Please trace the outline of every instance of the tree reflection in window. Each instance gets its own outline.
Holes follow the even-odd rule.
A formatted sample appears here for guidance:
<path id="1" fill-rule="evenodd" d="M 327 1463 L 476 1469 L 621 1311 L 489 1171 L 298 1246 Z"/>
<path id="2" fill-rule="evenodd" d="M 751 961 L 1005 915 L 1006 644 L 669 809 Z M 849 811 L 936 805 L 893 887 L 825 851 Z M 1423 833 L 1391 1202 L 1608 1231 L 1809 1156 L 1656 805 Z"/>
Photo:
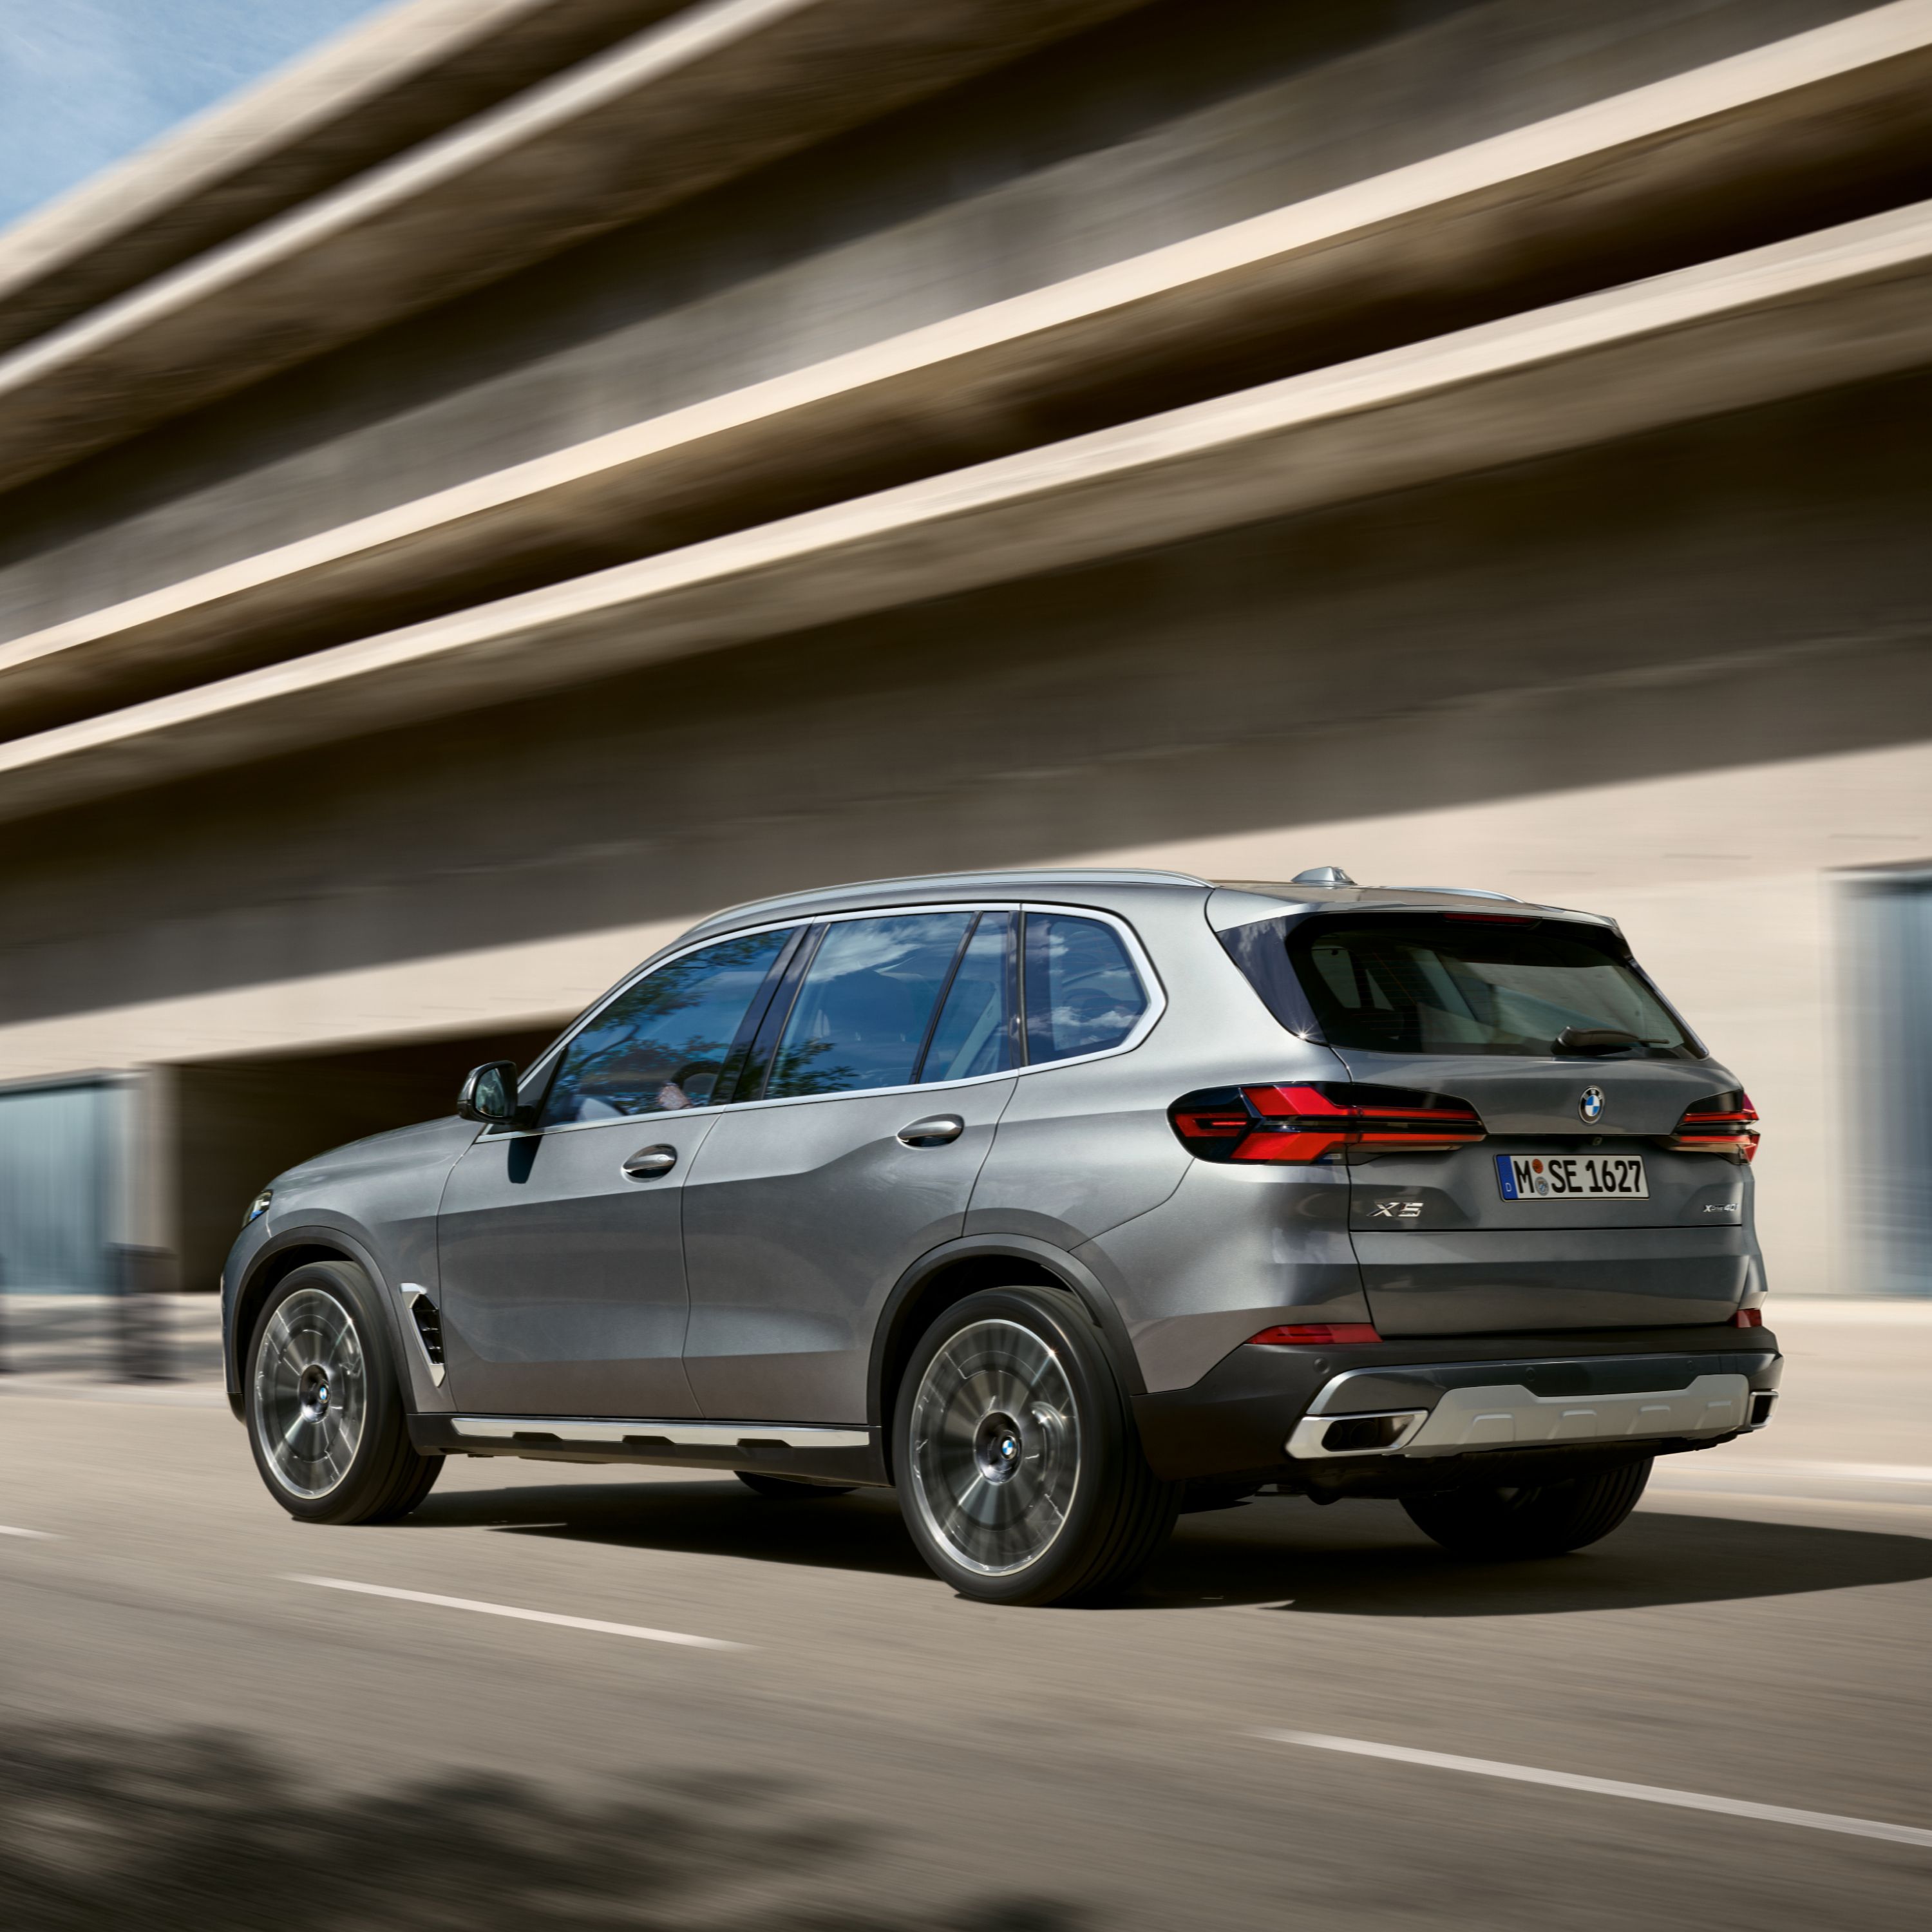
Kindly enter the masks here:
<path id="1" fill-rule="evenodd" d="M 683 1110 L 714 1103 L 719 1075 L 739 1028 L 790 933 L 778 930 L 745 934 L 700 949 L 659 968 L 616 998 L 570 1041 L 545 1100 L 540 1124 L 544 1126 Z"/>

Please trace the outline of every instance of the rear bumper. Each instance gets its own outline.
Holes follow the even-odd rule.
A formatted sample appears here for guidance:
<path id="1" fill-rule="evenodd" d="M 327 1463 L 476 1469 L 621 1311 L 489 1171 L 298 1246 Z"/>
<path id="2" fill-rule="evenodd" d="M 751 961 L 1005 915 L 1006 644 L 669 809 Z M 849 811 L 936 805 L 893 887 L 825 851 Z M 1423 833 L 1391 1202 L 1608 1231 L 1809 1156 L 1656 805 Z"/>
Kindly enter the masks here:
<path id="1" fill-rule="evenodd" d="M 1772 1336 L 1723 1327 L 1608 1334 L 1474 1338 L 1344 1349 L 1240 1347 L 1191 1388 L 1136 1398 L 1137 1418 L 1150 1462 L 1163 1478 L 1240 1478 L 1276 1481 L 1316 1494 L 1396 1492 L 1469 1479 L 1475 1468 L 1610 1460 L 1711 1446 L 1767 1421 L 1783 1366 Z"/>

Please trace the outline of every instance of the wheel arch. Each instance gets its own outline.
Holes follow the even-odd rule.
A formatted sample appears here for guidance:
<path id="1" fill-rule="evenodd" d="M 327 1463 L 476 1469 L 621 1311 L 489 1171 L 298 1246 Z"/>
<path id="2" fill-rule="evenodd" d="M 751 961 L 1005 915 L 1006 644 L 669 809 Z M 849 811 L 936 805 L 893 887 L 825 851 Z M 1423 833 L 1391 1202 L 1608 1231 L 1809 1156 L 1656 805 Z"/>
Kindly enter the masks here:
<path id="1" fill-rule="evenodd" d="M 376 1289 L 394 1360 L 401 1360 L 402 1336 L 386 1275 L 363 1244 L 335 1227 L 292 1228 L 277 1235 L 256 1257 L 237 1290 L 225 1351 L 229 1366 L 227 1401 L 238 1420 L 244 1413 L 243 1354 L 261 1310 L 276 1286 L 297 1269 L 316 1262 L 346 1262 L 363 1270 Z M 400 1390 L 406 1412 L 412 1407 L 406 1376 Z"/>
<path id="2" fill-rule="evenodd" d="M 868 1381 L 868 1420 L 877 1430 L 887 1480 L 892 1480 L 891 1412 L 894 1393 L 921 1336 L 946 1308 L 975 1292 L 988 1288 L 1031 1286 L 1058 1288 L 1074 1294 L 1097 1330 L 1123 1388 L 1130 1395 L 1144 1394 L 1144 1385 L 1126 1327 L 1111 1297 L 1092 1271 L 1049 1243 L 1019 1235 L 964 1237 L 926 1253 L 900 1277 L 886 1299 L 875 1328 Z"/>

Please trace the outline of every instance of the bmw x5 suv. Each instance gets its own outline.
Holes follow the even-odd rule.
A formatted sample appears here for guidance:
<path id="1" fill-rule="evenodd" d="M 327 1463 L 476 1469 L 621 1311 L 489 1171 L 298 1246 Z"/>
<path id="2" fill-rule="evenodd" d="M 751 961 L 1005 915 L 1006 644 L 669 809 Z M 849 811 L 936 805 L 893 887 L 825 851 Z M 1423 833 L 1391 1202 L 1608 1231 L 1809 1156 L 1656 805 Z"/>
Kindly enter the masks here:
<path id="1" fill-rule="evenodd" d="M 416 1507 L 452 1454 L 734 1471 L 762 1496 L 797 1502 L 890 1484 L 926 1562 L 965 1594 L 1010 1604 L 1088 1598 L 1123 1586 L 1156 1550 L 1181 1508 L 1257 1492 L 1395 1498 L 1432 1538 L 1469 1556 L 1550 1555 L 1596 1540 L 1630 1513 L 1657 1456 L 1711 1447 L 1766 1423 L 1780 1373 L 1751 1218 L 1756 1117 L 1745 1095 L 1649 982 L 1610 919 L 1466 891 L 1360 888 L 1328 869 L 1288 884 L 1221 884 L 1155 872 L 1050 871 L 896 880 L 766 900 L 707 919 L 624 980 L 527 1068 L 478 1067 L 450 1118 L 362 1142 L 285 1172 L 260 1195 L 224 1273 L 228 1389 L 270 1493 L 296 1517 L 328 1523 L 395 1517 Z"/>

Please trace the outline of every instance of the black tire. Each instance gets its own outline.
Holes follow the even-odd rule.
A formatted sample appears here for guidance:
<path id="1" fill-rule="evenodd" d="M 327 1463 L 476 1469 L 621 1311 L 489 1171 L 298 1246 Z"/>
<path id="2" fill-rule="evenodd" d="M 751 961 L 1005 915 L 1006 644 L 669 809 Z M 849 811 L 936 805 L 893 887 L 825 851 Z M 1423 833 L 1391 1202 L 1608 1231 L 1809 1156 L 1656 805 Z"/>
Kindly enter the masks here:
<path id="1" fill-rule="evenodd" d="M 405 1516 L 425 1498 L 441 1472 L 443 1458 L 417 1454 L 409 1436 L 395 1364 L 374 1289 L 364 1270 L 347 1262 L 328 1261 L 304 1264 L 277 1285 L 257 1318 L 243 1364 L 245 1417 L 251 1450 L 266 1486 L 289 1514 L 306 1522 L 340 1524 L 380 1522 Z"/>
<path id="2" fill-rule="evenodd" d="M 740 1471 L 734 1472 L 738 1480 L 758 1496 L 772 1501 L 798 1502 L 848 1494 L 857 1486 L 820 1484 Z"/>
<path id="3" fill-rule="evenodd" d="M 1093 1600 L 1118 1592 L 1142 1571 L 1173 1528 L 1184 1486 L 1156 1479 L 1143 1456 L 1130 1408 L 1095 1327 L 1072 1294 L 1029 1286 L 976 1292 L 946 1310 L 920 1340 L 899 1386 L 894 1418 L 894 1469 L 904 1518 L 925 1562 L 962 1595 L 1010 1606 Z"/>
<path id="4" fill-rule="evenodd" d="M 1484 1560 L 1513 1560 L 1559 1555 L 1597 1542 L 1622 1524 L 1642 1496 L 1654 1462 L 1647 1458 L 1562 1484 L 1513 1489 L 1470 1487 L 1405 1499 L 1402 1506 L 1413 1522 L 1436 1541 L 1457 1555 Z"/>

